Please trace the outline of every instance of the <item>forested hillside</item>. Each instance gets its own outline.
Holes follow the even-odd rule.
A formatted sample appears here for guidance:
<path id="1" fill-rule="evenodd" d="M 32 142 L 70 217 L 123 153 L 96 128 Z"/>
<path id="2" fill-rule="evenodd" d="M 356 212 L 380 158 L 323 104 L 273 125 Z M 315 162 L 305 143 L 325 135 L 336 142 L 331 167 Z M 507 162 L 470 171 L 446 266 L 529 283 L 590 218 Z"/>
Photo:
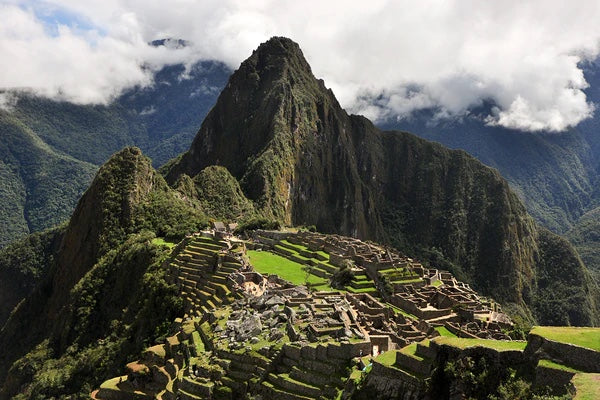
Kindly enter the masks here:
<path id="1" fill-rule="evenodd" d="M 66 220 L 96 171 L 111 155 L 126 146 L 136 145 L 152 158 L 155 166 L 161 165 L 187 148 L 204 116 L 213 105 L 217 95 L 229 75 L 229 70 L 222 64 L 211 62 L 200 62 L 187 72 L 182 65 L 166 67 L 156 74 L 154 86 L 146 88 L 135 88 L 126 92 L 109 105 L 79 105 L 42 98 L 28 93 L 18 93 L 13 107 L 6 110 L 0 109 L 0 202 L 4 205 L 0 211 L 0 247 L 21 236 L 46 229 Z"/>

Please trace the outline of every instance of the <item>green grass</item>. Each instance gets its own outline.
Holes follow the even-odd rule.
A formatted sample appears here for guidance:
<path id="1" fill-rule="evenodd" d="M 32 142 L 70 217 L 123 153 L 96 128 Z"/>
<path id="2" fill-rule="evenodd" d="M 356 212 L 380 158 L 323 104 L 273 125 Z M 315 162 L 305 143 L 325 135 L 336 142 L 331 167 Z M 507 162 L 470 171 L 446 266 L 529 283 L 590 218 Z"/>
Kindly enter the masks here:
<path id="1" fill-rule="evenodd" d="M 576 390 L 576 394 L 573 400 L 595 400 L 600 399 L 600 374 L 596 373 L 581 373 L 575 375 L 572 380 Z"/>
<path id="2" fill-rule="evenodd" d="M 417 344 L 418 343 L 414 342 L 406 346 L 401 349 L 400 350 L 401 353 L 417 358 L 422 359 L 422 357 L 416 356 Z"/>
<path id="3" fill-rule="evenodd" d="M 313 252 L 316 253 L 324 257 L 328 260 L 330 259 L 330 255 L 327 253 L 323 251 L 319 251 L 321 250 Z"/>
<path id="4" fill-rule="evenodd" d="M 337 289 L 333 288 L 330 286 L 328 281 L 321 281 L 321 283 L 313 283 L 312 280 L 315 277 L 312 275 L 309 276 L 309 281 L 311 288 L 312 288 L 316 291 L 340 291 Z"/>
<path id="5" fill-rule="evenodd" d="M 299 250 L 306 251 L 308 250 L 306 246 L 296 244 L 292 243 L 287 240 L 281 240 L 281 243 L 283 243 L 289 246 L 291 246 Z"/>
<path id="6" fill-rule="evenodd" d="M 355 382 L 360 378 L 362 374 L 360 370 L 355 366 L 354 366 L 350 375 L 349 379 Z"/>
<path id="7" fill-rule="evenodd" d="M 276 274 L 283 279 L 297 285 L 302 285 L 307 282 L 317 284 L 326 282 L 321 278 L 312 275 L 308 275 L 308 282 L 306 278 L 307 273 L 304 269 L 303 265 L 276 254 L 265 251 L 261 251 L 249 250 L 247 253 L 251 263 L 255 270 L 261 273 L 268 274 Z"/>
<path id="8" fill-rule="evenodd" d="M 375 357 L 374 361 L 376 361 L 383 365 L 390 366 L 394 365 L 396 360 L 396 352 L 392 350 L 383 353 Z"/>
<path id="9" fill-rule="evenodd" d="M 118 386 L 117 385 L 121 382 L 126 382 L 127 380 L 127 375 L 124 376 L 116 377 L 115 377 L 108 380 L 104 382 L 100 385 L 100 388 L 107 389 L 115 390 L 119 390 Z"/>
<path id="10" fill-rule="evenodd" d="M 160 245 L 167 246 L 168 248 L 172 248 L 177 244 L 164 240 L 166 239 L 157 237 L 152 240 L 152 243 L 156 245 Z"/>
<path id="11" fill-rule="evenodd" d="M 507 341 L 482 339 L 459 338 L 442 336 L 434 339 L 435 342 L 439 344 L 444 344 L 463 349 L 470 347 L 480 346 L 490 348 L 498 351 L 521 350 L 525 349 L 527 342 L 523 341 Z"/>
<path id="12" fill-rule="evenodd" d="M 456 335 L 449 331 L 446 327 L 442 326 L 441 326 L 433 328 L 442 336 L 449 337 L 456 337 Z"/>
<path id="13" fill-rule="evenodd" d="M 204 343 L 203 343 L 201 339 L 198 331 L 194 331 L 193 333 L 192 331 L 193 342 L 195 346 L 196 350 L 196 354 L 200 355 L 204 353 L 205 349 Z"/>
<path id="14" fill-rule="evenodd" d="M 582 372 L 577 370 L 561 364 L 556 363 L 550 360 L 542 359 L 541 358 L 538 362 L 538 366 L 554 369 L 575 373 Z"/>
<path id="15" fill-rule="evenodd" d="M 561 327 L 537 326 L 532 329 L 530 333 L 538 335 L 553 341 L 571 344 L 591 349 L 596 351 L 600 351 L 600 328 L 582 327 Z"/>
<path id="16" fill-rule="evenodd" d="M 393 309 L 395 312 L 401 314 L 406 317 L 413 320 L 418 320 L 418 318 L 416 316 L 405 311 L 400 308 L 389 303 L 386 303 L 386 305 Z"/>
<path id="17" fill-rule="evenodd" d="M 439 280 L 435 280 L 437 281 L 432 282 L 431 286 L 438 287 L 442 285 L 443 283 L 443 282 Z"/>
<path id="18" fill-rule="evenodd" d="M 409 278 L 407 279 L 401 279 L 393 280 L 392 283 L 400 283 L 404 284 L 421 282 L 424 279 L 420 278 Z"/>

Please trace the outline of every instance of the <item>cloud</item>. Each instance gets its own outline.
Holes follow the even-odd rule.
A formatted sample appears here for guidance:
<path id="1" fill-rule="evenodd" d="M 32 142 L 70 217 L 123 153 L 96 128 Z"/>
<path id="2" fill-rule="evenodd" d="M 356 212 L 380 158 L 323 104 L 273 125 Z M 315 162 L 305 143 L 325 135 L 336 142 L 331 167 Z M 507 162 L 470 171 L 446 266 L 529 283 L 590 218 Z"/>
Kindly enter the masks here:
<path id="1" fill-rule="evenodd" d="M 26 1 L 10 0 L 0 7 L 0 55 L 0 87 L 31 87 L 42 94 L 78 102 L 107 102 L 127 87 L 152 84 L 152 71 L 163 65 L 181 62 L 189 64 L 201 59 L 219 59 L 234 69 L 262 42 L 274 35 L 288 36 L 299 43 L 317 76 L 324 79 L 349 111 L 364 114 L 375 119 L 402 118 L 421 108 L 437 109 L 439 118 L 461 116 L 483 103 L 496 105 L 486 120 L 490 124 L 531 131 L 562 131 L 590 116 L 594 109 L 583 92 L 587 84 L 578 65 L 583 59 L 595 59 L 600 51 L 600 4 L 596 0 L 571 2 L 548 0 L 485 2 L 473 0 L 356 1 L 344 0 L 294 2 L 279 0 L 244 1 L 240 0 L 179 0 L 168 2 L 132 0 L 68 0 Z M 191 45 L 183 49 L 147 46 L 148 41 L 167 37 L 189 40 Z"/>

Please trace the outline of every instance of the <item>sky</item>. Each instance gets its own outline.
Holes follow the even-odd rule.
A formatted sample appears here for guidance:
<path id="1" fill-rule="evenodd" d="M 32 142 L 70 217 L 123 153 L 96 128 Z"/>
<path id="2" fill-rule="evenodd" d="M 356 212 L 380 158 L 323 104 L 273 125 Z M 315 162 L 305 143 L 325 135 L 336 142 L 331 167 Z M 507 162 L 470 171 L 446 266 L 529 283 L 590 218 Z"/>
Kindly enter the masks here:
<path id="1" fill-rule="evenodd" d="M 316 76 L 324 79 L 346 109 L 378 121 L 409 117 L 415 110 L 432 109 L 440 119 L 462 117 L 484 103 L 495 105 L 485 118 L 486 123 L 519 130 L 561 132 L 593 115 L 595 108 L 583 91 L 587 86 L 581 67 L 583 61 L 597 59 L 600 48 L 600 1 L 522 0 L 485 1 L 473 0 L 320 1 L 258 0 L 176 0 L 172 1 L 134 0 L 0 0 L 0 88 L 31 90 L 43 96 L 84 104 L 106 104 L 130 87 L 153 85 L 153 72 L 166 65 L 183 63 L 189 66 L 200 60 L 220 60 L 234 70 L 262 42 L 273 36 L 286 36 L 299 43 Z M 149 41 L 163 38 L 185 39 L 191 44 L 183 49 L 148 46 Z M 0 94 L 0 106 L 10 104 L 10 95 Z"/>

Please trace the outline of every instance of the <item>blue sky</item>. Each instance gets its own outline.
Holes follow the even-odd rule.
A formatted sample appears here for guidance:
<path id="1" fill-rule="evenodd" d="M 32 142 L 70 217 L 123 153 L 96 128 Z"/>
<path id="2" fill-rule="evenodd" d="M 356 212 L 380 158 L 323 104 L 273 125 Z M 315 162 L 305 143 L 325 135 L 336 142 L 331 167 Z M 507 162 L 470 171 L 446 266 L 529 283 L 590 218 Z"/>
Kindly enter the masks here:
<path id="1" fill-rule="evenodd" d="M 46 31 L 49 35 L 54 37 L 58 36 L 58 29 L 59 25 L 67 26 L 74 31 L 89 31 L 93 30 L 102 35 L 106 35 L 106 31 L 97 25 L 87 17 L 63 7 L 35 2 L 30 2 L 19 5 L 24 10 L 32 10 L 37 18 L 43 23 Z"/>

